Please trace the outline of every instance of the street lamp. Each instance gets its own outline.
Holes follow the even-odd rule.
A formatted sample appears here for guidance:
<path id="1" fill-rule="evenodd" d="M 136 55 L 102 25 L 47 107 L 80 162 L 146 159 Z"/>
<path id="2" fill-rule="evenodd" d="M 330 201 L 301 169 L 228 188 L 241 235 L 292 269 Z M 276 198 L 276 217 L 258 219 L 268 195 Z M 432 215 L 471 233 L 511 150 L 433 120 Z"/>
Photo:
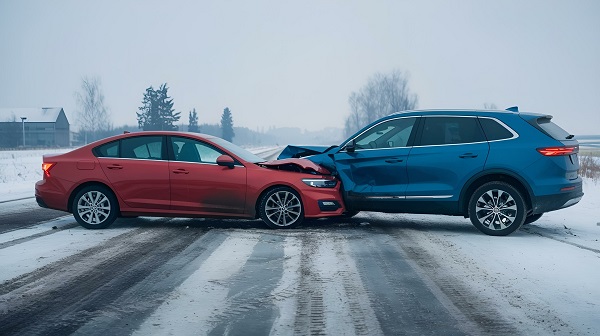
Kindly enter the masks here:
<path id="1" fill-rule="evenodd" d="M 23 139 L 23 147 L 25 147 L 25 132 L 24 123 L 27 118 L 28 117 L 20 117 L 22 121 L 22 125 Z"/>

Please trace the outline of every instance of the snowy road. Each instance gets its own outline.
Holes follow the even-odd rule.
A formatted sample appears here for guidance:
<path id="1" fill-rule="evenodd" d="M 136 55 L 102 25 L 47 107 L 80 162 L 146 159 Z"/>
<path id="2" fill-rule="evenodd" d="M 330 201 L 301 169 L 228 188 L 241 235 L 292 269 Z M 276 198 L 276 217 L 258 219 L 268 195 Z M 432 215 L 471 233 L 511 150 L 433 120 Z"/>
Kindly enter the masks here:
<path id="1" fill-rule="evenodd" d="M 534 226 L 509 237 L 489 237 L 481 234 L 464 219 L 448 217 L 362 213 L 352 219 L 344 221 L 322 220 L 309 222 L 295 230 L 268 231 L 260 221 L 149 218 L 121 219 L 107 230 L 93 231 L 78 227 L 70 216 L 0 234 L 0 335 L 68 334 L 93 335 L 167 335 L 250 335 L 306 335 L 489 334 L 594 334 L 600 327 L 597 321 L 600 299 L 596 276 L 600 265 L 600 253 L 529 232 L 541 229 Z"/>

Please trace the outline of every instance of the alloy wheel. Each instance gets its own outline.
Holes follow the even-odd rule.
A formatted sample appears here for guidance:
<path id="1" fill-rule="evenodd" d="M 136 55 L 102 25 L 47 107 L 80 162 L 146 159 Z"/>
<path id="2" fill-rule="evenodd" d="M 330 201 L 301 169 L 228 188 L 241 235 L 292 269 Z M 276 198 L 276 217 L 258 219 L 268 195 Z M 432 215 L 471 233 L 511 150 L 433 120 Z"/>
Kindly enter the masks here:
<path id="1" fill-rule="evenodd" d="M 302 211 L 302 207 L 300 199 L 292 192 L 287 190 L 281 190 L 271 194 L 267 199 L 264 206 L 264 211 L 267 218 L 271 223 L 277 226 L 284 227 L 292 225 L 301 217 Z"/>
<path id="2" fill-rule="evenodd" d="M 475 208 L 477 219 L 482 225 L 491 230 L 503 230 L 511 226 L 516 220 L 518 207 L 513 197 L 506 191 L 498 189 L 492 189 L 482 194 L 478 199 Z"/>
<path id="3" fill-rule="evenodd" d="M 97 225 L 101 224 L 107 220 L 111 213 L 111 204 L 109 198 L 102 192 L 94 190 L 95 191 L 89 191 L 81 195 L 77 203 L 77 212 L 80 218 L 86 223 L 90 225 Z"/>

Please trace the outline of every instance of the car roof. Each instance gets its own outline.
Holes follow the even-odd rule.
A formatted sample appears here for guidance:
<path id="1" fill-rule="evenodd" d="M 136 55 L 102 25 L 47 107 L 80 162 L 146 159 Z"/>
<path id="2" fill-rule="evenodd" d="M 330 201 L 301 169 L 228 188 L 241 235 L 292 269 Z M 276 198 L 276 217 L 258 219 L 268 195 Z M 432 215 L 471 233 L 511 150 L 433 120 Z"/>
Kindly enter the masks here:
<path id="1" fill-rule="evenodd" d="M 390 116 L 399 116 L 422 115 L 437 115 L 441 114 L 446 115 L 458 115 L 481 116 L 518 115 L 520 115 L 546 116 L 542 114 L 533 113 L 529 112 L 515 112 L 507 110 L 498 110 L 476 109 L 424 109 L 422 110 L 409 110 L 397 112 L 390 114 Z"/>
<path id="2" fill-rule="evenodd" d="M 126 132 L 108 137 L 98 140 L 85 146 L 90 146 L 94 147 L 98 145 L 121 139 L 137 136 L 152 135 L 157 135 L 161 136 L 165 135 L 178 136 L 185 136 L 209 140 L 216 138 L 215 136 L 201 133 L 190 132 L 174 131 L 136 131 L 132 132 L 126 131 Z"/>

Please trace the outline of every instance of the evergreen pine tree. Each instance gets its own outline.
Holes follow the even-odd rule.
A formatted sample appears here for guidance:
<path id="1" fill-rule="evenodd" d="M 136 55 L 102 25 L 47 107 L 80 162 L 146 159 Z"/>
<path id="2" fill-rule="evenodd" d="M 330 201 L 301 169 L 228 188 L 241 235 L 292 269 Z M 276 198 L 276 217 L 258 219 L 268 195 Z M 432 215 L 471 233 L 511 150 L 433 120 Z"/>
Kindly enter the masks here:
<path id="1" fill-rule="evenodd" d="M 199 132 L 198 121 L 198 119 L 197 114 L 195 108 L 193 110 L 189 112 L 189 118 L 188 131 L 191 132 Z"/>
<path id="2" fill-rule="evenodd" d="M 233 122 L 232 115 L 230 110 L 227 106 L 223 112 L 221 120 L 221 124 L 222 138 L 226 140 L 231 142 L 234 136 L 235 136 L 233 128 Z"/>
<path id="3" fill-rule="evenodd" d="M 157 91 L 151 86 L 147 88 L 142 101 L 142 106 L 138 108 L 142 113 L 137 113 L 138 121 L 138 126 L 144 130 L 177 130 L 178 128 L 175 124 L 180 118 L 180 112 L 176 112 L 173 108 L 173 99 L 168 96 L 168 88 L 164 82 Z"/>

